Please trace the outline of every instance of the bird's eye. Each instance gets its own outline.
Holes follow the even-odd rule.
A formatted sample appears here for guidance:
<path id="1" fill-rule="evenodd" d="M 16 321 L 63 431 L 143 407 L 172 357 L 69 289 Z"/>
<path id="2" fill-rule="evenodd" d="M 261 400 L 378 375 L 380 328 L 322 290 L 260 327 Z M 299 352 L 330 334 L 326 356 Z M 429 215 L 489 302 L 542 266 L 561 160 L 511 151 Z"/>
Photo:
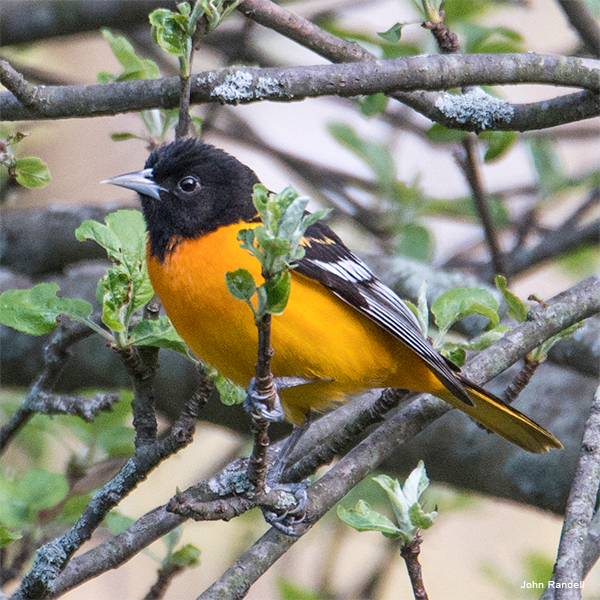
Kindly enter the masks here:
<path id="1" fill-rule="evenodd" d="M 186 176 L 180 181 L 178 185 L 181 190 L 186 193 L 190 193 L 196 190 L 200 185 L 200 183 L 196 177 L 192 176 Z"/>

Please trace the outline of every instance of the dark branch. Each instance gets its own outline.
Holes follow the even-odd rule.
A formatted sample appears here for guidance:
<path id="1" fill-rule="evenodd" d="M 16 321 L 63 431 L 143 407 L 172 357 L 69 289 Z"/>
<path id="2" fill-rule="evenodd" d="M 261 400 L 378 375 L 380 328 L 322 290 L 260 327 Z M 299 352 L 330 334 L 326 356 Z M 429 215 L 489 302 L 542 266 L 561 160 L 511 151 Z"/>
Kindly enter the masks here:
<path id="1" fill-rule="evenodd" d="M 137 0 L 133 2 L 126 0 L 102 0 L 102 2 L 73 2 L 69 0 L 53 0 L 41 2 L 37 0 L 2 0 L 2 19 L 0 19 L 0 37 L 3 46 L 25 43 L 29 44 L 35 41 L 60 36 L 71 35 L 87 31 L 97 31 L 103 27 L 112 27 L 125 30 L 148 22 L 148 15 L 153 9 L 166 6 L 165 0 Z"/>
<path id="2" fill-rule="evenodd" d="M 484 230 L 486 242 L 490 253 L 492 270 L 490 280 L 493 284 L 493 277 L 498 274 L 507 277 L 507 269 L 495 226 L 492 217 L 484 187 L 477 154 L 477 138 L 471 133 L 463 142 L 465 153 L 464 160 L 459 161 L 471 190 L 476 210 Z"/>
<path id="3" fill-rule="evenodd" d="M 45 364 L 42 372 L 23 400 L 21 407 L 13 414 L 9 422 L 0 429 L 0 453 L 4 450 L 11 439 L 28 420 L 33 416 L 40 405 L 48 404 L 48 412 L 52 412 L 50 405 L 53 400 L 46 400 L 57 382 L 68 358 L 71 354 L 70 349 L 72 345 L 90 336 L 93 332 L 88 326 L 82 323 L 66 321 L 58 326 L 45 350 L 44 360 Z"/>
<path id="4" fill-rule="evenodd" d="M 571 25 L 575 28 L 591 55 L 600 59 L 600 28 L 597 22 L 589 10 L 584 0 L 557 0 L 562 9 L 566 15 Z"/>

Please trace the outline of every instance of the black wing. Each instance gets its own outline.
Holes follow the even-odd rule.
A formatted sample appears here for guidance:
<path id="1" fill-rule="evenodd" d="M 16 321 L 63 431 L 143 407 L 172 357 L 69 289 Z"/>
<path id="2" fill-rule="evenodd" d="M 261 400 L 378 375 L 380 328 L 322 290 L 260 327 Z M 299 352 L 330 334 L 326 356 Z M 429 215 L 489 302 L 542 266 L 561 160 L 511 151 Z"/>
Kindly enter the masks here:
<path id="1" fill-rule="evenodd" d="M 304 258 L 297 263 L 295 272 L 318 281 L 342 299 L 402 342 L 427 362 L 443 384 L 457 397 L 469 405 L 473 404 L 467 392 L 453 370 L 458 368 L 437 352 L 423 335 L 416 317 L 404 302 L 389 288 L 379 281 L 366 265 L 346 247 L 340 238 L 328 227 L 320 221 L 308 228 L 301 242 L 306 252 Z"/>

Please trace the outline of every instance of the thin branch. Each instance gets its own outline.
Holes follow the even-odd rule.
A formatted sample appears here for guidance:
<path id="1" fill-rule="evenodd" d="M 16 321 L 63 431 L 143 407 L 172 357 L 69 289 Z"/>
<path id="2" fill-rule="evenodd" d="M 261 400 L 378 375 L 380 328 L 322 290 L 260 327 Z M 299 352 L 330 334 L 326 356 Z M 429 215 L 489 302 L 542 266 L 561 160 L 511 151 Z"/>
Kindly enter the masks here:
<path id="1" fill-rule="evenodd" d="M 257 362 L 255 366 L 255 392 L 258 397 L 263 398 L 267 409 L 270 413 L 274 410 L 277 393 L 271 367 L 271 360 L 274 352 L 271 346 L 271 314 L 267 314 L 257 323 L 258 333 L 258 339 Z M 267 453 L 270 444 L 268 434 L 269 422 L 266 418 L 256 417 L 252 415 L 252 430 L 254 438 L 253 450 L 248 465 L 247 475 L 249 480 L 255 487 L 256 494 L 263 494 L 265 487 L 268 464 Z"/>
<path id="2" fill-rule="evenodd" d="M 22 105 L 33 110 L 40 110 L 42 105 L 39 96 L 39 88 L 35 86 L 30 85 L 23 76 L 14 69 L 7 60 L 0 60 L 0 83 L 10 91 L 19 101 Z"/>
<path id="3" fill-rule="evenodd" d="M 583 559 L 586 542 L 596 502 L 600 480 L 600 385 L 596 391 L 586 424 L 577 467 L 567 506 L 553 578 L 557 587 L 548 586 L 541 599 L 576 600 L 582 597 L 580 589 L 563 587 L 564 584 L 580 583 L 584 577 L 584 568 Z"/>
<path id="4" fill-rule="evenodd" d="M 493 273 L 490 279 L 493 282 L 493 276 L 498 274 L 507 277 L 507 269 L 495 226 L 492 217 L 482 179 L 477 152 L 477 139 L 474 134 L 470 134 L 463 141 L 463 147 L 465 151 L 465 159 L 459 162 L 464 171 L 466 178 L 471 189 L 476 210 L 484 230 L 486 241 L 490 254 Z"/>
<path id="5" fill-rule="evenodd" d="M 391 417 L 340 461 L 320 480 L 309 489 L 311 522 L 319 518 L 388 455 L 450 409 L 449 405 L 432 397 L 421 396 Z M 537 308 L 531 311 L 531 319 L 513 330 L 491 348 L 482 352 L 464 368 L 464 374 L 479 385 L 492 378 L 544 341 L 567 327 L 600 311 L 600 277 L 592 277 L 550 300 L 546 308 Z M 168 513 L 162 507 L 151 511 L 125 532 L 75 558 L 55 583 L 55 597 L 110 568 L 115 568 L 130 558 L 153 541 L 179 525 L 184 517 Z M 253 582 L 260 576 L 300 538 L 289 537 L 272 528 L 238 559 L 226 573 L 206 591 L 202 598 L 231 598 L 231 588 L 236 590 L 237 597 L 242 597 Z M 313 424 L 312 428 L 327 427 L 327 419 L 335 417 L 345 406 Z M 197 488 L 211 490 L 219 480 L 217 476 Z M 311 451 L 305 447 L 295 449 L 297 453 Z M 244 469 L 240 464 L 238 471 L 243 473 Z"/>
<path id="6" fill-rule="evenodd" d="M 164 596 L 168 587 L 176 576 L 185 570 L 185 566 L 176 564 L 164 567 L 158 570 L 157 575 L 157 580 L 153 585 L 146 596 L 145 595 L 144 600 L 161 600 Z"/>
<path id="7" fill-rule="evenodd" d="M 589 10 L 584 0 L 557 0 L 562 9 L 566 15 L 570 23 L 575 29 L 584 43 L 586 48 L 591 55 L 600 59 L 600 28 L 597 22 Z"/>
<path id="8" fill-rule="evenodd" d="M 131 378 L 134 389 L 134 397 L 132 403 L 133 423 L 136 433 L 135 444 L 136 450 L 144 446 L 153 445 L 156 441 L 158 428 L 155 409 L 155 400 L 154 381 L 158 367 L 158 348 L 151 348 L 151 353 L 142 355 L 141 348 L 135 347 L 129 347 L 119 352 L 122 360 Z"/>
<path id="9" fill-rule="evenodd" d="M 420 553 L 420 547 L 422 540 L 421 536 L 416 535 L 410 543 L 403 544 L 400 550 L 400 554 L 405 561 L 412 587 L 415 600 L 429 600 L 423 583 L 421 566 L 418 557 Z"/>
<path id="10" fill-rule="evenodd" d="M 515 400 L 528 384 L 535 373 L 542 363 L 542 360 L 531 360 L 527 354 L 524 360 L 524 364 L 522 368 L 505 390 L 501 398 L 508 404 L 510 404 Z"/>
<path id="11" fill-rule="evenodd" d="M 43 404 L 47 404 L 48 413 L 52 411 L 53 398 L 48 396 L 56 384 L 68 358 L 71 354 L 71 346 L 76 343 L 90 336 L 93 332 L 86 324 L 66 320 L 59 325 L 45 349 L 44 357 L 45 367 L 23 400 L 21 406 L 12 416 L 9 422 L 0 429 L 0 453 L 4 450 L 11 439 L 27 422 Z M 97 410 L 106 410 L 106 408 L 100 408 Z"/>
<path id="12" fill-rule="evenodd" d="M 274 101 L 290 101 L 330 95 L 353 96 L 382 92 L 390 94 L 399 90 L 440 90 L 464 86 L 511 83 L 542 83 L 561 86 L 580 87 L 591 90 L 531 105 L 514 105 L 487 96 L 469 104 L 470 110 L 465 106 L 455 106 L 464 100 L 447 94 L 434 98 L 421 92 L 411 95 L 411 105 L 419 110 L 426 110 L 458 128 L 477 130 L 488 127 L 515 130 L 532 129 L 525 116 L 538 128 L 541 122 L 548 126 L 578 120 L 600 114 L 598 95 L 590 92 L 599 88 L 600 69 L 590 61 L 576 58 L 532 54 L 457 55 L 416 56 L 372 62 L 278 68 L 237 67 L 202 73 L 192 76 L 191 103 L 218 102 L 232 104 L 269 100 Z M 40 89 L 41 109 L 37 110 L 26 109 L 10 92 L 0 93 L 0 109 L 4 120 L 53 119 L 97 116 L 159 107 L 172 108 L 179 106 L 180 80 L 176 77 L 157 80 L 118 82 L 99 85 L 51 87 Z M 546 114 L 538 114 L 543 107 Z"/>

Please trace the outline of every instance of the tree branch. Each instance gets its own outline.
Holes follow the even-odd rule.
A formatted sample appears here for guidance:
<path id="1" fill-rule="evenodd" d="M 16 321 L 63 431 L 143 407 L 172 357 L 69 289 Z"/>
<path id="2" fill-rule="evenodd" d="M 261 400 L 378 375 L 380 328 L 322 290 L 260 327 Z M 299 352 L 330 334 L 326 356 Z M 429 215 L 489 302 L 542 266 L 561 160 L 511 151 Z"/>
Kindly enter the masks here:
<path id="1" fill-rule="evenodd" d="M 575 58 L 531 54 L 414 56 L 373 62 L 279 68 L 235 67 L 193 75 L 191 98 L 192 103 L 219 102 L 229 104 L 247 103 L 261 100 L 290 101 L 330 95 L 351 96 L 403 90 L 441 90 L 464 86 L 512 83 L 543 83 L 560 86 L 580 87 L 592 91 L 600 90 L 600 68 L 592 61 Z M 174 108 L 179 104 L 180 82 L 178 77 L 157 80 L 132 81 L 85 86 L 46 87 L 38 90 L 42 109 L 32 110 L 23 106 L 10 92 L 0 93 L 0 109 L 4 120 L 80 118 L 161 107 Z M 456 104 L 465 100 L 446 94 L 438 97 L 432 108 L 430 97 L 411 96 L 414 106 L 425 103 L 428 109 L 456 127 L 477 130 L 489 127 L 522 130 L 533 128 L 524 120 L 525 112 L 536 128 L 542 119 L 550 127 L 548 114 L 542 118 L 538 113 L 542 109 L 556 119 L 553 125 L 600 114 L 600 105 L 597 94 L 582 92 L 550 101 L 528 105 L 514 105 L 486 96 L 462 106 Z M 562 114 L 556 114 L 556 103 L 561 105 Z"/>

